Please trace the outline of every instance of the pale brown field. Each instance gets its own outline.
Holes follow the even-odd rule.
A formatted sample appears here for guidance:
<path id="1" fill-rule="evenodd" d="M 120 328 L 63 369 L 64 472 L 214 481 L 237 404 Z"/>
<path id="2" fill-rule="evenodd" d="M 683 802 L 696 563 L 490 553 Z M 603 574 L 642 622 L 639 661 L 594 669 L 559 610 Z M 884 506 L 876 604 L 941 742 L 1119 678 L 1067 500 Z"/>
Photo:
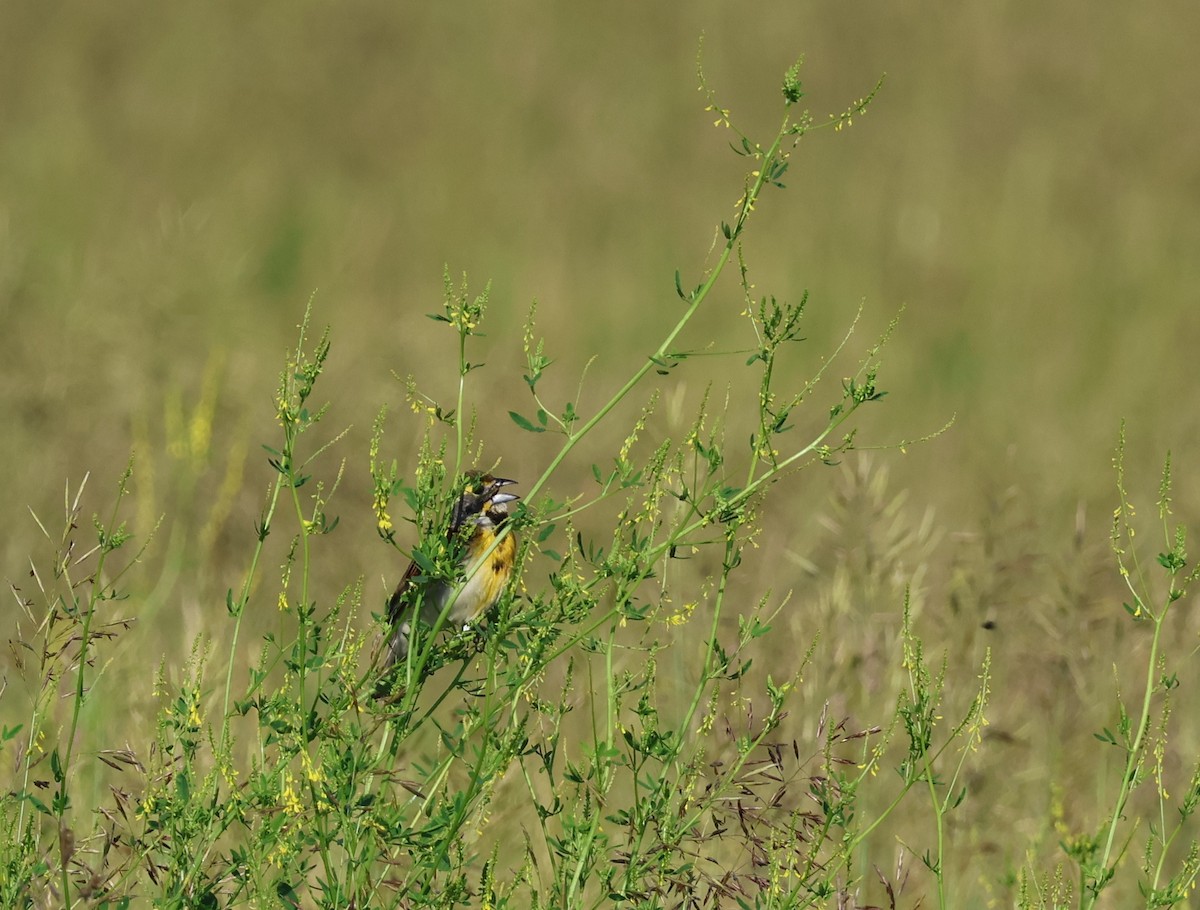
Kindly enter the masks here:
<path id="1" fill-rule="evenodd" d="M 557 448 L 553 436 L 519 431 L 507 411 L 530 412 L 521 333 L 531 301 L 556 366 L 545 382 L 550 397 L 572 397 L 590 357 L 580 407 L 604 402 L 677 318 L 674 270 L 695 279 L 711 261 L 717 222 L 731 217 L 744 167 L 695 86 L 699 35 L 706 78 L 745 131 L 766 137 L 776 126 L 781 74 L 800 53 L 808 104 L 819 121 L 866 95 L 885 72 L 882 92 L 851 128 L 808 135 L 794 154 L 786 192 L 767 195 L 745 241 L 755 291 L 794 301 L 809 291 L 807 328 L 780 381 L 800 384 L 833 349 L 863 301 L 864 317 L 830 390 L 903 306 L 879 379 L 888 397 L 857 421 L 862 446 L 887 446 L 955 425 L 931 442 L 852 455 L 786 476 L 770 494 L 730 602 L 792 594 L 756 657 L 756 671 L 784 677 L 816 637 L 817 645 L 781 735 L 812 738 L 824 705 L 857 728 L 888 722 L 904 680 L 898 636 L 906 587 L 928 656 L 946 656 L 949 707 L 964 709 L 990 647 L 993 699 L 985 738 L 965 766 L 970 795 L 948 824 L 947 907 L 1013 906 L 1020 870 L 1053 871 L 1065 831 L 1093 830 L 1113 804 L 1120 757 L 1092 735 L 1116 724 L 1116 690 L 1140 704 L 1149 636 L 1121 608 L 1129 598 L 1108 544 L 1117 493 L 1111 453 L 1126 418 L 1128 486 L 1144 523 L 1148 564 L 1161 549 L 1153 507 L 1164 453 L 1175 463 L 1174 521 L 1200 530 L 1200 414 L 1193 397 L 1200 332 L 1200 118 L 1193 116 L 1198 10 L 1183 1 L 1158 6 L 809 4 L 567 5 L 230 3 L 98 6 L 73 0 L 54 9 L 24 1 L 0 7 L 0 305 L 5 343 L 0 365 L 0 568 L 21 589 L 50 550 L 28 510 L 49 526 L 61 516 L 63 492 L 90 473 L 82 520 L 103 509 L 132 450 L 136 459 L 126 520 L 140 543 L 158 528 L 128 587 L 135 626 L 113 645 L 81 726 L 88 749 L 136 747 L 154 732 L 154 669 L 164 660 L 169 681 L 200 635 L 227 644 L 226 590 L 240 584 L 270 471 L 261 444 L 278 445 L 272 393 L 309 297 L 333 347 L 316 399 L 330 403 L 323 439 L 350 427 L 316 473 L 330 483 L 345 459 L 345 478 L 329 510 L 341 520 L 315 557 L 311 589 L 326 602 L 361 577 L 365 629 L 404 567 L 376 533 L 366 455 L 374 416 L 389 405 L 386 455 L 411 474 L 424 422 L 405 404 L 404 377 L 444 402 L 454 397 L 456 348 L 427 314 L 439 308 L 443 267 L 491 287 L 491 308 L 472 356 L 487 365 L 471 401 L 486 456 L 523 481 L 538 476 Z M 561 469 L 549 491 L 561 500 L 591 484 L 591 463 L 611 457 L 653 387 L 662 393 L 646 439 L 681 435 L 709 384 L 715 401 L 753 389 L 742 358 L 693 358 L 637 393 Z M 1200 752 L 1193 698 L 1200 617 L 1192 594 L 1175 606 L 1164 648 L 1180 684 L 1164 766 L 1181 794 Z M 900 906 L 937 906 L 919 857 L 931 844 L 927 810 L 903 809 L 876 833 L 854 874 L 875 880 L 870 865 L 915 867 Z M 746 349 L 741 293 L 731 273 L 680 344 Z M 244 630 L 246 666 L 257 656 L 257 635 L 282 626 L 272 587 L 288 541 L 270 540 L 264 587 Z M 0 721 L 23 718 L 28 687 L 9 656 Z M 1115 908 L 1131 906 L 1149 820 L 1134 835 Z M 752 417 L 736 407 L 728 416 L 731 447 L 747 436 Z M 579 520 L 584 531 L 601 534 L 614 515 L 599 509 Z M 544 589 L 551 562 L 534 558 L 524 584 Z M 795 421 L 805 433 L 824 423 L 824 398 Z M 879 811 L 891 796 L 886 786 L 865 795 L 861 812 Z M 81 782 L 77 799 L 104 799 L 100 782 Z M 1156 803 L 1141 799 L 1128 814 L 1150 816 Z"/>

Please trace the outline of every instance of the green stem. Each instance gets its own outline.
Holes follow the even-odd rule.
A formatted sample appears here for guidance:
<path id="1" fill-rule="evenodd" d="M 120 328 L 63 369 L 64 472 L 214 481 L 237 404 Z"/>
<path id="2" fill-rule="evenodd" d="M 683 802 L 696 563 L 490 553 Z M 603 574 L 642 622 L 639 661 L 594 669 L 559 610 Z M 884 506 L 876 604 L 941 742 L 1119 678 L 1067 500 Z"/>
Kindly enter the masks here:
<path id="1" fill-rule="evenodd" d="M 268 501 L 268 505 L 263 518 L 262 529 L 251 558 L 237 601 L 237 614 L 235 618 L 226 669 L 222 707 L 222 728 L 219 740 L 219 753 L 224 754 L 229 734 L 229 707 L 232 690 L 232 680 L 242 620 L 250 598 L 250 590 L 254 580 L 257 576 L 257 569 L 264 547 L 265 537 L 270 531 L 283 483 L 281 475 L 277 473 Z"/>
<path id="2" fill-rule="evenodd" d="M 1093 887 L 1082 889 L 1080 905 L 1085 910 L 1094 906 L 1099 895 L 1107 883 L 1107 872 L 1115 841 L 1118 826 L 1124 815 L 1124 811 L 1133 787 L 1133 778 L 1150 724 L 1152 700 L 1155 689 L 1154 677 L 1157 666 L 1163 620 L 1168 611 L 1164 608 L 1159 615 L 1153 617 L 1154 629 L 1148 662 L 1141 714 L 1134 739 L 1127 750 L 1127 757 L 1115 806 L 1109 822 L 1103 850 L 1100 857 L 1099 870 L 1100 879 L 1095 880 Z"/>
<path id="3" fill-rule="evenodd" d="M 634 373 L 616 393 L 574 433 L 569 435 L 559 451 L 527 493 L 527 498 L 532 500 L 579 442 L 591 432 L 644 378 L 669 352 L 675 340 L 691 320 L 720 277 L 766 182 L 768 170 L 767 163 L 773 161 L 786 135 L 788 121 L 786 117 L 771 147 L 764 155 L 754 182 L 747 192 L 738 216 L 718 259 L 704 282 L 693 294 L 686 310 L 655 351 Z"/>
<path id="4" fill-rule="evenodd" d="M 693 720 L 709 684 L 713 679 L 713 656 L 716 649 L 718 633 L 731 566 L 736 552 L 736 542 L 727 536 L 721 575 L 714 601 L 714 606 L 700 679 L 695 688 L 691 702 L 679 725 L 680 735 L 677 739 L 669 761 L 679 773 L 678 759 L 684 745 L 683 733 L 690 730 Z M 723 794 L 715 789 L 711 797 L 695 806 L 690 816 L 680 819 L 673 827 L 676 832 L 686 832 L 699 823 L 700 819 Z M 638 855 L 646 830 L 644 826 L 638 830 L 638 837 L 630 854 Z M 736 774 L 752 750 L 751 748 L 734 766 L 730 773 Z M 630 863 L 626 878 L 628 887 L 633 887 L 633 864 Z M 770 728 L 768 724 L 760 734 L 759 741 L 764 737 Z"/>
<path id="5" fill-rule="evenodd" d="M 593 808 L 590 824 L 582 843 L 576 845 L 578 854 L 572 876 L 567 888 L 563 906 L 568 907 L 578 906 L 579 896 L 585 870 L 593 853 L 602 813 L 603 799 L 607 794 L 612 779 L 610 751 L 614 744 L 616 705 L 615 680 L 612 656 L 616 646 L 614 629 L 610 627 L 609 639 L 605 651 L 605 677 L 607 681 L 607 696 L 605 702 L 605 733 L 602 741 L 593 721 L 592 737 L 595 748 L 596 780 L 596 803 Z M 605 746 L 604 757 L 601 758 L 601 740 Z"/>
<path id="6" fill-rule="evenodd" d="M 463 446 L 463 432 L 462 428 L 464 419 L 463 411 L 465 396 L 465 381 L 468 371 L 466 360 L 466 340 L 470 330 L 465 327 L 459 327 L 459 375 L 454 426 L 456 435 L 455 464 L 455 477 L 462 476 L 464 455 Z"/>
<path id="7" fill-rule="evenodd" d="M 294 491 L 293 472 L 295 442 L 299 432 L 288 409 L 281 402 L 280 417 L 283 422 L 284 440 L 279 466 L 270 493 L 253 553 L 240 590 L 226 665 L 221 715 L 221 731 L 218 741 L 217 756 L 224 762 L 230 735 L 230 705 L 232 694 L 232 680 L 243 618 L 249 603 L 251 587 L 258 573 L 258 566 L 274 519 L 284 482 L 288 480 Z M 214 788 L 212 805 L 202 842 L 208 844 L 216 837 L 218 788 Z M 199 873 L 206 851 L 200 850 L 195 852 L 193 861 L 183 876 L 181 888 L 186 890 L 193 878 Z M 307 318 L 306 313 L 296 351 L 296 363 L 301 362 Z M 282 395 L 290 394 L 290 385 L 285 385 Z"/>
<path id="8" fill-rule="evenodd" d="M 944 846 L 944 813 L 945 807 L 939 802 L 934 781 L 933 770 L 927 754 L 925 762 L 924 777 L 928 787 L 935 818 L 936 838 L 936 866 L 934 870 L 938 896 L 938 906 L 944 910 L 946 906 L 944 886 L 943 864 Z"/>
<path id="9" fill-rule="evenodd" d="M 307 526 L 294 474 L 289 470 L 288 477 L 293 507 L 296 513 L 301 539 L 301 593 L 297 605 L 297 616 L 299 627 L 299 666 L 297 672 L 299 684 L 298 701 L 301 710 L 306 712 L 306 716 L 301 720 L 304 739 L 301 746 L 306 749 L 309 735 L 305 690 L 307 681 L 308 657 L 307 651 L 310 620 L 309 611 L 310 535 Z"/>
<path id="10" fill-rule="evenodd" d="M 494 744 L 493 740 L 494 734 L 491 722 L 495 711 L 493 700 L 495 693 L 495 687 L 489 685 L 480 715 L 484 720 L 482 727 L 484 734 L 477 755 L 477 760 L 471 769 L 469 783 L 453 819 L 444 831 L 439 832 L 439 845 L 435 861 L 428 867 L 433 875 L 445 866 L 450 848 L 466 820 L 468 814 L 482 788 L 485 766 Z M 428 798 L 434 797 L 432 789 Z M 453 755 L 448 758 L 453 761 Z"/>
<path id="11" fill-rule="evenodd" d="M 97 605 L 104 597 L 103 571 L 111 548 L 107 541 L 102 540 L 86 607 L 83 614 L 80 632 L 79 656 L 72 702 L 71 719 L 67 729 L 66 746 L 60 769 L 61 779 L 55 804 L 55 811 L 61 835 L 64 828 L 66 811 L 69 805 L 68 784 L 85 694 L 85 673 L 88 662 L 88 653 L 91 643 L 91 627 Z M 63 907 L 71 907 L 70 882 L 67 866 L 67 857 L 60 850 L 60 879 Z M 112 534 L 116 524 L 119 507 L 126 491 L 127 474 L 120 483 L 117 496 L 104 533 Z M 63 566 L 63 576 L 70 590 L 74 589 L 65 560 Z"/>

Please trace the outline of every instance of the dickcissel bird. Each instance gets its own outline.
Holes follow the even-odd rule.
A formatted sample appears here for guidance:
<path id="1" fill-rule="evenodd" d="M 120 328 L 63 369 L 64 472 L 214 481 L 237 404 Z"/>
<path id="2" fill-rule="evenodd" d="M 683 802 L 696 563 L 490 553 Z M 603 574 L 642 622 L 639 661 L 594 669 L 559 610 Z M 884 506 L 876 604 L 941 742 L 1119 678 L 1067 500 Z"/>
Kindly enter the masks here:
<path id="1" fill-rule="evenodd" d="M 509 516 L 507 505 L 521 497 L 500 490 L 517 481 L 495 477 L 488 473 L 473 471 L 464 475 L 464 488 L 452 511 L 448 539 L 452 547 L 462 546 L 461 573 L 458 580 L 423 580 L 417 562 L 411 562 L 388 603 L 388 620 L 393 630 L 388 642 L 383 665 L 384 671 L 407 658 L 414 612 L 418 607 L 421 622 L 433 626 L 461 585 L 446 616 L 445 627 L 460 628 L 473 622 L 497 603 L 513 573 L 517 547 L 516 535 L 510 531 L 492 547 Z"/>

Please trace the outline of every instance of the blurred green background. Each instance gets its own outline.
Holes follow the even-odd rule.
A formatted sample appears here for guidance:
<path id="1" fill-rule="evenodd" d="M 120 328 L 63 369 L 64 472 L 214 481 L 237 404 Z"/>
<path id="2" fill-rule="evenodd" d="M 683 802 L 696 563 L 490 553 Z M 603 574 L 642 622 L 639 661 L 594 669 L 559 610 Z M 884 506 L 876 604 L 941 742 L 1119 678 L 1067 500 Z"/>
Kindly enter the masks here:
<path id="1" fill-rule="evenodd" d="M 555 441 L 518 432 L 505 413 L 528 408 L 520 346 L 523 318 L 532 300 L 560 372 L 547 381 L 567 397 L 593 354 L 582 406 L 596 405 L 636 367 L 678 313 L 672 274 L 698 282 L 719 219 L 730 217 L 743 169 L 695 88 L 698 36 L 708 79 L 743 130 L 768 140 L 780 114 L 780 76 L 797 55 L 817 120 L 865 95 L 885 72 L 883 93 L 849 131 L 811 134 L 795 151 L 787 192 L 768 194 L 746 239 L 756 290 L 792 300 L 810 291 L 808 343 L 797 349 L 793 380 L 810 374 L 866 300 L 858 352 L 905 306 L 900 332 L 884 354 L 885 405 L 867 413 L 860 440 L 870 445 L 925 434 L 957 414 L 955 428 L 933 442 L 795 476 L 771 505 L 755 573 L 797 593 L 789 607 L 798 636 L 825 627 L 824 676 L 852 687 L 880 656 L 817 603 L 812 591 L 849 565 L 858 580 L 880 571 L 852 542 L 899 531 L 887 590 L 861 593 L 866 628 L 894 629 L 903 582 L 916 579 L 924 627 L 961 657 L 965 680 L 985 641 L 997 649 L 1000 749 L 989 757 L 1029 789 L 980 811 L 1025 838 L 1044 830 L 1054 773 L 1091 744 L 1088 724 L 1111 718 L 1113 643 L 1125 648 L 1119 587 L 1105 550 L 1115 496 L 1111 457 L 1120 417 L 1129 418 L 1130 472 L 1148 520 L 1163 453 L 1175 452 L 1177 516 L 1200 526 L 1200 415 L 1192 390 L 1200 341 L 1200 119 L 1194 115 L 1200 9 L 1194 4 L 896 3 L 482 4 L 310 3 L 50 4 L 18 0 L 0 5 L 0 372 L 0 557 L 6 579 L 21 580 L 41 536 L 26 507 L 53 524 L 65 484 L 92 472 L 90 510 L 99 509 L 134 447 L 136 532 L 166 515 L 152 550 L 161 575 L 149 653 L 186 653 L 192 636 L 222 620 L 224 591 L 238 582 L 269 470 L 257 446 L 276 440 L 271 394 L 306 301 L 315 292 L 315 322 L 332 326 L 333 352 L 317 398 L 332 401 L 328 435 L 348 424 L 346 480 L 330 511 L 343 519 L 322 564 L 330 591 L 362 574 L 372 610 L 400 571 L 372 528 L 365 442 L 380 404 L 394 408 L 387 443 L 403 469 L 413 464 L 421 423 L 404 409 L 403 375 L 436 396 L 453 389 L 454 345 L 425 314 L 439 308 L 443 264 L 493 288 L 482 347 L 490 412 L 480 415 L 480 435 L 511 477 L 532 478 L 547 464 Z M 739 360 L 691 361 L 662 383 L 665 401 L 696 401 L 706 382 L 743 382 Z M 693 343 L 745 333 L 737 284 L 730 279 L 690 333 Z M 561 496 L 579 487 L 624 428 L 617 424 L 555 482 Z M 1087 799 L 1105 791 L 1103 764 L 1084 774 Z M 1016 841 L 990 846 L 1019 865 L 1024 847 Z M 1195 644 L 1196 619 L 1179 626 L 1180 648 Z"/>

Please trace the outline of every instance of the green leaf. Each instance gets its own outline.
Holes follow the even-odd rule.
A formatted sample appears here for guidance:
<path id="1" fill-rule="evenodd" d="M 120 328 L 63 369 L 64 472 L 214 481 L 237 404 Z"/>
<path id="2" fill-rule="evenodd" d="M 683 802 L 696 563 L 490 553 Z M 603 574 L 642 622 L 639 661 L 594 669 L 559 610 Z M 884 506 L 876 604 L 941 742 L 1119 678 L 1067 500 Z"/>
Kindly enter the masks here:
<path id="1" fill-rule="evenodd" d="M 415 548 L 412 552 L 412 558 L 422 573 L 428 577 L 435 574 L 436 566 L 434 562 L 419 548 Z"/>
<path id="2" fill-rule="evenodd" d="M 967 787 L 965 785 L 954 799 L 949 808 L 957 808 L 965 799 L 967 795 Z"/>
<path id="3" fill-rule="evenodd" d="M 1184 567 L 1185 563 L 1184 559 L 1176 552 L 1172 552 L 1162 553 L 1158 554 L 1157 559 L 1160 565 L 1169 571 L 1173 573 Z"/>
<path id="4" fill-rule="evenodd" d="M 300 903 L 298 895 L 293 886 L 286 881 L 281 879 L 276 884 L 276 893 L 278 898 L 283 902 L 284 906 L 291 907 L 299 907 Z"/>
<path id="5" fill-rule="evenodd" d="M 1148 611 L 1143 608 L 1140 603 L 1134 604 L 1123 602 L 1122 606 L 1125 610 L 1135 621 L 1140 622 L 1147 620 L 1150 617 Z"/>
<path id="6" fill-rule="evenodd" d="M 526 418 L 514 411 L 508 412 L 511 419 L 521 428 L 529 432 L 541 433 L 546 431 L 544 427 L 540 427 L 535 425 Z"/>

